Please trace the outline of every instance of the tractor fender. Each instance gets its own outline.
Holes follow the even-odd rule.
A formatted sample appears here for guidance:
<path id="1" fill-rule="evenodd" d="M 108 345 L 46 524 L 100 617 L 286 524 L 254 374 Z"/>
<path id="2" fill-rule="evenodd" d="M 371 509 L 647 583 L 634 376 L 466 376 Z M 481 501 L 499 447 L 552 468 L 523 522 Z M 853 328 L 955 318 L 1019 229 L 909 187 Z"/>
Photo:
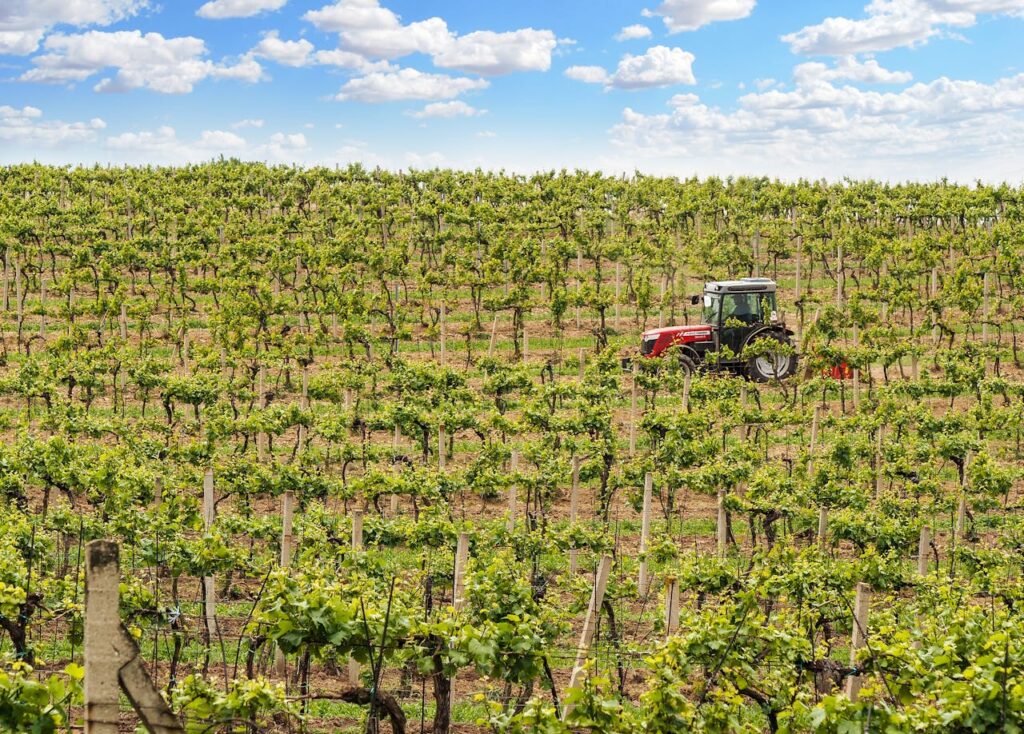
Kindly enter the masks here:
<path id="1" fill-rule="evenodd" d="M 792 344 L 790 337 L 796 335 L 790 329 L 779 326 L 771 325 L 766 325 L 751 332 L 744 341 L 741 347 L 741 351 L 754 341 L 759 338 L 771 333 L 782 335 L 787 343 Z"/>
<path id="2" fill-rule="evenodd" d="M 678 346 L 679 350 L 679 353 L 684 355 L 691 359 L 694 363 L 700 365 L 703 361 L 703 359 L 691 346 L 684 344 Z"/>

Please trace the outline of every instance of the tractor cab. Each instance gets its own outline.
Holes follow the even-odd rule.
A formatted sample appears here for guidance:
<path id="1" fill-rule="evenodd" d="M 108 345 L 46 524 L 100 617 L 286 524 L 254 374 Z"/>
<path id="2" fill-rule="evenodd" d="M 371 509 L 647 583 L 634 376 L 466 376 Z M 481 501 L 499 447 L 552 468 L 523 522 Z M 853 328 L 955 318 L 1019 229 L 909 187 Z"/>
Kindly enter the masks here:
<path id="1" fill-rule="evenodd" d="M 778 322 L 776 303 L 776 283 L 769 278 L 744 278 L 739 280 L 706 283 L 702 301 L 702 323 L 716 328 L 719 348 L 726 347 L 737 355 L 753 331 Z"/>

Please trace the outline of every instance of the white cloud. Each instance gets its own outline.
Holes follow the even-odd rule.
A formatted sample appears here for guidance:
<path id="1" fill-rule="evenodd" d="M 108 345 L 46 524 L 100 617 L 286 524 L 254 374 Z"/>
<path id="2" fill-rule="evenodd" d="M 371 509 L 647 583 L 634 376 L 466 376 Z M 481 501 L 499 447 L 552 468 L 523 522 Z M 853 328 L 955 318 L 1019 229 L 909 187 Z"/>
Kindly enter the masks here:
<path id="1" fill-rule="evenodd" d="M 271 59 L 276 62 L 287 66 L 298 67 L 307 65 L 310 61 L 314 47 L 312 43 L 305 39 L 294 41 L 280 40 L 278 31 L 267 31 L 261 40 L 250 52 L 254 56 Z"/>
<path id="2" fill-rule="evenodd" d="M 691 31 L 716 21 L 728 21 L 741 19 L 750 15 L 756 4 L 756 0 L 664 0 L 655 10 L 643 10 L 645 17 L 661 16 L 669 32 Z"/>
<path id="3" fill-rule="evenodd" d="M 567 78 L 586 83 L 605 83 L 608 79 L 608 73 L 603 67 L 597 66 L 573 66 L 566 69 L 564 73 Z"/>
<path id="4" fill-rule="evenodd" d="M 545 71 L 550 68 L 552 52 L 558 44 L 555 35 L 549 30 L 538 30 L 529 28 L 503 33 L 488 31 L 477 31 L 455 38 L 441 51 L 433 55 L 433 61 L 436 66 L 455 69 L 485 75 L 497 75 L 525 71 Z"/>
<path id="5" fill-rule="evenodd" d="M 94 118 L 90 121 L 69 123 L 61 121 L 46 121 L 42 119 L 43 113 L 37 108 L 29 106 L 19 108 L 3 105 L 0 108 L 0 140 L 25 145 L 36 145 L 44 147 L 55 147 L 63 144 L 89 142 L 95 140 L 99 131 L 106 127 L 106 123 L 100 118 Z"/>
<path id="6" fill-rule="evenodd" d="M 797 84 L 804 86 L 822 81 L 846 80 L 868 84 L 900 84 L 910 82 L 914 76 L 908 71 L 891 71 L 880 66 L 876 60 L 870 59 L 862 62 L 851 56 L 840 58 L 833 67 L 817 62 L 809 62 L 798 65 L 794 70 L 794 79 Z"/>
<path id="7" fill-rule="evenodd" d="M 153 130 L 121 133 L 107 138 L 103 145 L 112 160 L 120 162 L 155 162 L 173 164 L 209 160 L 218 156 L 235 157 L 251 160 L 270 160 L 278 162 L 303 162 L 310 151 L 310 147 L 304 133 L 274 133 L 262 143 L 252 143 L 236 133 L 223 130 L 204 130 L 194 139 L 182 139 L 173 127 L 163 126 Z"/>
<path id="8" fill-rule="evenodd" d="M 276 11 L 285 5 L 288 0 L 211 0 L 203 5 L 197 10 L 196 15 L 209 19 L 243 18 L 253 16 L 266 11 Z"/>
<path id="9" fill-rule="evenodd" d="M 82 81 L 106 69 L 116 69 L 116 76 L 99 81 L 94 87 L 95 91 L 116 92 L 139 88 L 146 88 L 160 93 L 178 94 L 191 92 L 195 84 L 207 78 L 224 78 L 255 82 L 262 77 L 262 68 L 253 58 L 244 58 L 235 64 L 216 64 L 206 58 L 205 42 L 195 37 L 164 38 L 160 33 L 143 33 L 136 30 L 111 32 L 92 31 L 74 35 L 55 34 L 48 37 L 44 45 L 47 52 L 32 59 L 34 67 L 20 77 L 21 81 L 67 83 Z"/>
<path id="10" fill-rule="evenodd" d="M 634 24 L 622 28 L 619 33 L 615 35 L 615 40 L 622 42 L 632 40 L 647 38 L 651 37 L 652 33 L 649 27 L 641 24 Z"/>
<path id="11" fill-rule="evenodd" d="M 435 168 L 448 165 L 448 159 L 440 152 L 435 151 L 425 154 L 420 154 L 413 152 L 406 153 L 406 161 L 409 166 L 413 168 Z"/>
<path id="12" fill-rule="evenodd" d="M 0 4 L 0 54 L 23 55 L 31 53 L 37 49 L 40 41 L 49 29 L 58 24 L 77 26 L 99 25 L 104 26 L 132 16 L 148 5 L 147 0 L 3 0 Z"/>
<path id="13" fill-rule="evenodd" d="M 470 117 L 486 114 L 487 110 L 478 109 L 460 100 L 456 100 L 448 102 L 438 102 L 427 104 L 423 109 L 407 113 L 412 117 L 420 119 L 429 118 L 441 118 Z"/>
<path id="14" fill-rule="evenodd" d="M 773 78 L 762 78 L 754 81 L 755 88 L 761 91 L 777 86 L 781 83 Z"/>
<path id="15" fill-rule="evenodd" d="M 486 80 L 427 73 L 409 67 L 392 72 L 377 72 L 349 80 L 342 87 L 336 99 L 343 101 L 350 100 L 365 102 L 386 102 L 402 100 L 442 100 L 451 99 L 469 91 L 483 89 L 490 85 Z"/>
<path id="16" fill-rule="evenodd" d="M 435 17 L 404 24 L 396 13 L 380 5 L 378 0 L 338 0 L 332 4 L 304 13 L 303 18 L 321 30 L 338 34 L 340 50 L 368 58 L 392 60 L 415 53 L 429 55 L 436 66 L 487 75 L 497 75 L 523 71 L 546 71 L 550 66 L 552 54 L 559 43 L 569 44 L 569 39 L 558 40 L 552 31 L 527 28 L 507 32 L 477 31 L 460 36 L 451 31 L 443 18 Z"/>
<path id="17" fill-rule="evenodd" d="M 568 68 L 564 74 L 570 78 L 587 83 L 601 83 L 608 89 L 637 89 L 669 86 L 679 84 L 695 84 L 696 80 L 692 70 L 694 55 L 679 48 L 670 48 L 663 46 L 654 46 L 641 55 L 625 54 L 619 62 L 616 70 L 612 75 L 599 66 L 577 66 Z"/>
<path id="18" fill-rule="evenodd" d="M 866 18 L 830 17 L 815 25 L 806 26 L 798 31 L 782 36 L 793 52 L 810 55 L 846 55 L 919 45 L 944 32 L 946 28 L 968 28 L 976 23 L 978 14 L 1008 13 L 1021 14 L 1024 10 L 1024 0 L 872 0 L 865 8 Z"/>
<path id="19" fill-rule="evenodd" d="M 250 128 L 262 128 L 264 125 L 264 120 L 257 118 L 250 118 L 237 121 L 230 126 L 235 129 Z"/>
<path id="20" fill-rule="evenodd" d="M 792 91 L 775 90 L 744 95 L 733 112 L 706 105 L 694 94 L 677 95 L 670 100 L 668 113 L 648 115 L 627 108 L 611 133 L 613 144 L 637 166 L 641 160 L 673 166 L 677 172 L 684 163 L 705 171 L 837 178 L 845 175 L 895 178 L 949 176 L 971 170 L 968 179 L 976 175 L 1008 176 L 1024 164 L 1019 142 L 1024 133 L 1024 73 L 988 84 L 944 78 L 885 93 L 835 85 L 819 78 Z"/>
<path id="21" fill-rule="evenodd" d="M 429 54 L 438 53 L 451 43 L 452 35 L 443 19 L 436 17 L 402 26 L 398 15 L 390 10 L 379 6 L 378 0 L 339 0 L 333 4 L 305 13 L 302 17 L 321 30 L 338 33 L 341 48 L 371 57 L 392 59 L 418 52 Z"/>
<path id="22" fill-rule="evenodd" d="M 486 138 L 488 139 L 497 137 L 497 133 L 487 130 L 477 132 L 476 136 L 480 138 Z"/>

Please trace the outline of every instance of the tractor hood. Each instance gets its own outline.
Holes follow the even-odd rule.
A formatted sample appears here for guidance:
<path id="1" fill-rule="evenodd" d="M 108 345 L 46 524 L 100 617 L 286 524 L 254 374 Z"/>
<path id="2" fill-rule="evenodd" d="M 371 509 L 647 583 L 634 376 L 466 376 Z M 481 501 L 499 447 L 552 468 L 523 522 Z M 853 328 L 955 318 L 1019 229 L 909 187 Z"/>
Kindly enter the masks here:
<path id="1" fill-rule="evenodd" d="M 696 324 L 656 328 L 645 331 L 642 335 L 641 354 L 645 356 L 654 357 L 659 355 L 668 348 L 675 345 L 696 342 L 704 342 L 713 340 L 713 327 L 705 324 Z"/>
<path id="2" fill-rule="evenodd" d="M 682 325 L 663 327 L 648 330 L 643 332 L 642 336 L 644 340 L 656 337 L 660 339 L 663 336 L 691 335 L 696 333 L 705 334 L 711 331 L 713 327 L 706 324 L 696 324 L 692 325 Z"/>

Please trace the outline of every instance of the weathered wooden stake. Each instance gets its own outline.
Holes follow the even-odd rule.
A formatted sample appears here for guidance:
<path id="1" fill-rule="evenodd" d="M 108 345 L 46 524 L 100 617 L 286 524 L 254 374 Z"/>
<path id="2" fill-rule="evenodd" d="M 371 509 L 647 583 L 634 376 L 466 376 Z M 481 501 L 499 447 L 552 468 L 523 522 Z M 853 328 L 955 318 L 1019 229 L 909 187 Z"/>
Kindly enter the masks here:
<path id="1" fill-rule="evenodd" d="M 444 423 L 440 423 L 438 429 L 438 469 L 445 472 L 446 466 L 446 455 L 447 451 L 446 440 L 446 435 Z"/>
<path id="2" fill-rule="evenodd" d="M 929 526 L 923 525 L 920 530 L 918 553 L 918 575 L 925 576 L 928 572 L 928 555 L 931 543 L 931 530 Z"/>
<path id="3" fill-rule="evenodd" d="M 651 473 L 647 472 L 644 479 L 643 500 L 642 509 L 640 545 L 639 551 L 640 557 L 638 584 L 638 594 L 642 597 L 646 595 L 649 583 L 648 562 L 645 556 L 647 552 L 650 540 L 651 522 L 651 511 L 653 488 L 653 478 Z"/>
<path id="4" fill-rule="evenodd" d="M 629 456 L 635 455 L 636 445 L 637 399 L 637 390 L 638 384 L 637 380 L 638 372 L 638 367 L 635 361 L 632 365 L 631 398 L 629 436 Z"/>
<path id="5" fill-rule="evenodd" d="M 121 664 L 114 641 L 119 623 L 119 549 L 115 542 L 94 539 L 87 544 L 85 564 L 86 580 L 84 630 L 84 666 L 85 734 L 119 734 L 119 694 L 118 671 Z"/>
<path id="6" fill-rule="evenodd" d="M 598 617 L 601 609 L 612 565 L 612 557 L 608 555 L 603 555 L 600 561 L 597 570 L 591 598 L 578 645 L 576 658 L 569 685 L 570 688 L 578 688 L 582 678 L 591 643 L 596 629 Z M 566 704 L 563 710 L 563 719 L 571 712 L 572 708 L 571 704 Z"/>
<path id="7" fill-rule="evenodd" d="M 865 583 L 861 582 L 856 585 L 856 595 L 854 605 L 854 612 L 853 629 L 850 654 L 850 667 L 855 667 L 858 650 L 865 646 L 868 632 L 868 620 L 871 597 L 870 587 Z M 847 678 L 846 689 L 847 697 L 852 701 L 856 701 L 862 684 L 862 677 L 858 675 L 852 675 Z"/>
<path id="8" fill-rule="evenodd" d="M 677 630 L 679 623 L 679 609 L 680 599 L 678 582 L 676 576 L 670 576 L 666 578 L 665 587 L 665 616 L 666 636 L 671 636 Z"/>
<path id="9" fill-rule="evenodd" d="M 818 526 L 817 537 L 820 549 L 824 551 L 827 547 L 828 517 L 828 511 L 826 507 L 823 506 L 819 508 Z"/>

